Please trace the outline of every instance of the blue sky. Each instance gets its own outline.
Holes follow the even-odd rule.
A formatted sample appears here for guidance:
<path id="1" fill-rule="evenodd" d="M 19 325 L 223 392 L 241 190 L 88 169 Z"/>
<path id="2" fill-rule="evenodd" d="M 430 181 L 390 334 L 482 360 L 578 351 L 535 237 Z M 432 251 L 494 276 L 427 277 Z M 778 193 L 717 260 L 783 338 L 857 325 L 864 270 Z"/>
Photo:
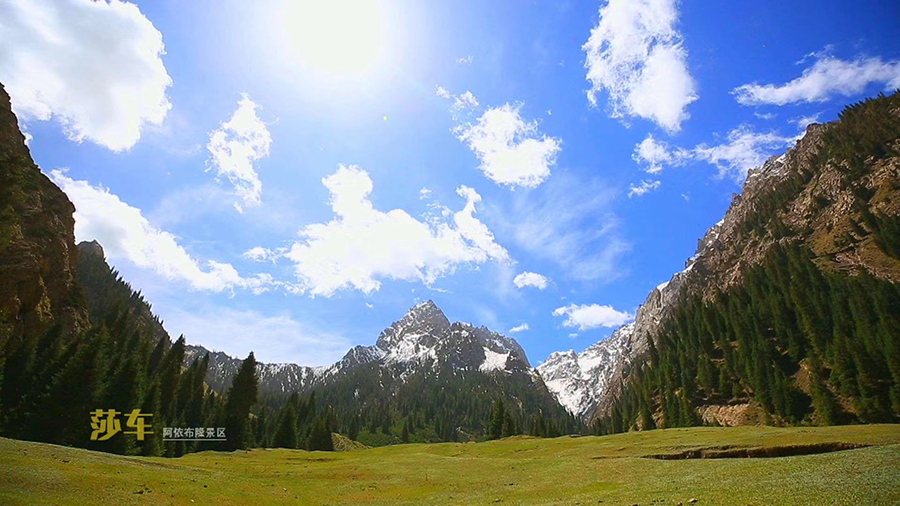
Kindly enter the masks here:
<path id="1" fill-rule="evenodd" d="M 588 347 L 631 318 L 650 290 L 682 269 L 705 230 L 721 218 L 749 169 L 793 143 L 808 122 L 834 120 L 843 105 L 900 85 L 900 4 L 880 1 L 822 1 L 813 9 L 799 2 L 549 1 L 517 2 L 277 2 L 197 1 L 119 2 L 2 0 L 0 4 L 0 76 L 28 135 L 33 158 L 75 202 L 78 240 L 99 239 L 110 261 L 151 303 L 172 334 L 184 333 L 189 341 L 243 357 L 251 348 L 262 361 L 321 365 L 336 361 L 352 344 L 373 344 L 379 332 L 417 302 L 432 298 L 451 318 L 513 333 L 535 365 L 553 351 Z"/>

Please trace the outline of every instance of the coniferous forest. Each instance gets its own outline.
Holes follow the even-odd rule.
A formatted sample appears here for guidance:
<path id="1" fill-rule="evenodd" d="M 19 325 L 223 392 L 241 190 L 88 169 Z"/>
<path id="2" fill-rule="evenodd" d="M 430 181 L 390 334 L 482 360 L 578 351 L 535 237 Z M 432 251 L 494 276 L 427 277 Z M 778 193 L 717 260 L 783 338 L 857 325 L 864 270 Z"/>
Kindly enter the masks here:
<path id="1" fill-rule="evenodd" d="M 863 274 L 851 277 L 819 271 L 809 251 L 795 245 L 776 248 L 762 265 L 747 272 L 742 286 L 705 303 L 698 295 L 684 300 L 652 343 L 645 362 L 633 371 L 633 378 L 609 416 L 599 419 L 596 430 L 601 433 L 622 432 L 633 428 L 682 427 L 703 424 L 696 408 L 709 404 L 737 404 L 753 401 L 762 409 L 766 423 L 784 425 L 896 422 L 900 416 L 900 311 L 900 291 L 895 284 Z"/>

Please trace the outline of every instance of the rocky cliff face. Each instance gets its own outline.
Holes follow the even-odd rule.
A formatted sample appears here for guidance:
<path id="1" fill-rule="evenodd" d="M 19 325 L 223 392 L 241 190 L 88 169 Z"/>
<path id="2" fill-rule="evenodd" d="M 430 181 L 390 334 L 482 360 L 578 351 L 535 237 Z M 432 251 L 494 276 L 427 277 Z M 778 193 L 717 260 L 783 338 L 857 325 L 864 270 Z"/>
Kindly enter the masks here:
<path id="1" fill-rule="evenodd" d="M 75 279 L 77 252 L 74 235 L 73 205 L 62 191 L 45 176 L 34 163 L 12 110 L 9 96 L 0 84 L 0 343 L 9 338 L 39 335 L 58 322 L 70 330 L 80 330 L 88 325 L 88 313 Z"/>

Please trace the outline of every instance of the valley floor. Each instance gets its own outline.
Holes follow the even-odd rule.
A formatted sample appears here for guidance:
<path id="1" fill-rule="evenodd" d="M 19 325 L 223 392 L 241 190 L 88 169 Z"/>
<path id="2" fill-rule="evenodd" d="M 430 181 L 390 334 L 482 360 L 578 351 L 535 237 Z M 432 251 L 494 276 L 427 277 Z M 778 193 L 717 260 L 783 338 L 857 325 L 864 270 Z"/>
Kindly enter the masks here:
<path id="1" fill-rule="evenodd" d="M 0 504 L 253 504 L 268 503 L 333 504 L 362 503 L 389 504 L 611 504 L 674 505 L 680 503 L 746 505 L 900 504 L 900 424 L 813 428 L 783 428 L 761 427 L 673 429 L 598 437 L 564 437 L 553 439 L 516 438 L 484 443 L 413 444 L 336 453 L 310 452 L 295 450 L 257 450 L 228 453 L 205 452 L 176 459 L 124 457 L 77 449 L 0 438 Z M 776 452 L 810 451 L 814 444 L 820 450 L 833 442 L 869 447 L 817 454 L 771 458 L 734 458 L 667 460 L 647 456 L 687 455 L 696 449 L 776 448 Z"/>

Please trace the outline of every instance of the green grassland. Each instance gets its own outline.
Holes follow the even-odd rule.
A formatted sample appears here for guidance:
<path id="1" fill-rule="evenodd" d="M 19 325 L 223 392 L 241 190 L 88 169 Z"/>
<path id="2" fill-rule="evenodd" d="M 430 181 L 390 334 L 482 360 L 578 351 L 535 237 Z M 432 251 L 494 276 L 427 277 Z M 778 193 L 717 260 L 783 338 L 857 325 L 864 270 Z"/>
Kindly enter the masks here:
<path id="1" fill-rule="evenodd" d="M 412 444 L 335 453 L 266 449 L 228 453 L 204 452 L 173 459 L 117 456 L 83 450 L 0 438 L 0 504 L 315 504 L 373 503 L 378 504 L 630 504 L 652 505 L 680 503 L 746 505 L 900 504 L 900 424 L 809 428 L 750 427 L 670 429 L 595 437 L 566 437 L 547 439 L 520 437 L 481 443 Z M 820 454 L 770 458 L 662 460 L 646 456 L 681 453 L 693 449 L 724 447 L 766 448 L 839 442 L 869 447 Z"/>

